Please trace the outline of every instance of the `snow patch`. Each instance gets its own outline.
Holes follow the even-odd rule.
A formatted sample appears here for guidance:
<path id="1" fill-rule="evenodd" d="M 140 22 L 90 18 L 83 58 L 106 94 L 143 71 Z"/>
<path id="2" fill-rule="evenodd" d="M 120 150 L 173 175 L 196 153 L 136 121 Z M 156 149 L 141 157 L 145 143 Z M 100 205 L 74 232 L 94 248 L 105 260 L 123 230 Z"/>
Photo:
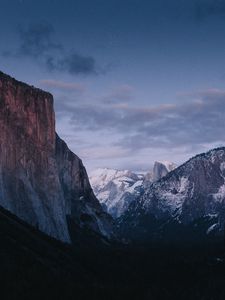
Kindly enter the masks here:
<path id="1" fill-rule="evenodd" d="M 225 168 L 225 162 L 222 162 L 220 165 L 221 176 L 223 177 L 224 181 L 223 185 L 221 185 L 216 194 L 215 192 L 213 195 L 214 200 L 219 201 L 217 202 L 222 202 L 225 198 L 225 178 L 224 174 Z"/>
<path id="2" fill-rule="evenodd" d="M 176 216 L 181 214 L 183 202 L 185 201 L 190 186 L 189 181 L 187 177 L 181 177 L 180 179 L 171 186 L 169 190 L 167 189 L 163 191 L 164 190 L 158 190 L 158 196 L 160 200 L 160 206 L 163 211 L 169 211 L 172 215 L 176 214 Z"/>
<path id="3" fill-rule="evenodd" d="M 218 223 L 216 223 L 214 224 L 208 228 L 206 233 L 207 235 L 214 231 L 214 230 L 218 228 L 219 224 L 218 226 Z"/>

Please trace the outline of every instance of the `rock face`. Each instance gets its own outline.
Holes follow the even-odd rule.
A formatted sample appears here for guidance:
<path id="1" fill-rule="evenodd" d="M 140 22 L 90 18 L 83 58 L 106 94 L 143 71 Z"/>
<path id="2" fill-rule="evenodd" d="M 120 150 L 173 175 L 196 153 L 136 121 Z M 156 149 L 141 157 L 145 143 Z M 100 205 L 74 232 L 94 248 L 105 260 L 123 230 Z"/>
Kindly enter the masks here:
<path id="1" fill-rule="evenodd" d="M 79 226 L 83 226 L 109 237 L 111 233 L 111 219 L 102 209 L 91 189 L 85 169 L 80 159 L 70 151 L 64 142 L 55 134 L 55 120 L 52 95 L 18 81 L 0 72 L 0 191 L 0 205 L 13 213 L 20 218 L 51 236 L 66 242 L 70 242 L 70 236 L 68 228 L 68 218 L 73 219 Z"/>
<path id="2" fill-rule="evenodd" d="M 160 179 L 168 174 L 168 173 L 176 168 L 176 165 L 174 163 L 168 162 L 160 162 L 156 161 L 154 164 L 153 171 L 152 181 L 154 182 Z"/>
<path id="3" fill-rule="evenodd" d="M 198 155 L 168 174 L 164 177 L 151 185 L 144 193 L 129 209 L 124 217 L 121 221 L 121 226 L 127 230 L 124 231 L 138 234 L 143 237 L 147 237 L 154 226 L 156 231 L 172 222 L 178 225 L 187 226 L 191 225 L 196 228 L 198 224 L 204 221 L 205 225 L 205 234 L 215 231 L 223 233 L 224 229 L 225 213 L 225 148 L 220 148 L 209 151 L 208 153 Z"/>

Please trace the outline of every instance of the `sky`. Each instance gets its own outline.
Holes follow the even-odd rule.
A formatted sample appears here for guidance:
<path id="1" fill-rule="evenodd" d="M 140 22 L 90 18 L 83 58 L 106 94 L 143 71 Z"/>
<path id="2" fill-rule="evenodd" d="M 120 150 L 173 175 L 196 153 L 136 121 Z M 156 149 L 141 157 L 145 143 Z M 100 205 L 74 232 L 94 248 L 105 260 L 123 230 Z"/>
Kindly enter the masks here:
<path id="1" fill-rule="evenodd" d="M 150 169 L 155 161 L 167 160 L 180 164 L 194 155 L 225 144 L 225 0 L 147 0 L 22 0 L 0 0 L 0 70 L 14 77 L 52 93 L 54 97 L 57 131 L 75 153 L 81 157 L 88 171 L 101 167 L 145 171 Z"/>

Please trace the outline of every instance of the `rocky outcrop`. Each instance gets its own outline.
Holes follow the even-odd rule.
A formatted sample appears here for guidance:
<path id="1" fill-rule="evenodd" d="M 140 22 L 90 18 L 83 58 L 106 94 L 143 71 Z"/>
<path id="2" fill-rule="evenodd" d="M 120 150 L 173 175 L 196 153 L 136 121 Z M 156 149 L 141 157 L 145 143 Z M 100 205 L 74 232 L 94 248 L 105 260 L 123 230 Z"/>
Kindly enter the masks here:
<path id="1" fill-rule="evenodd" d="M 159 225 L 155 232 L 160 228 L 160 230 L 172 222 L 180 226 L 192 226 L 196 229 L 199 223 L 205 222 L 205 235 L 213 230 L 222 233 L 224 232 L 225 210 L 225 148 L 218 148 L 202 154 L 198 155 L 168 174 L 160 180 L 154 183 L 146 189 L 144 193 L 129 209 L 124 217 L 121 221 L 121 226 L 126 228 L 126 232 L 134 233 L 135 231 L 147 236 L 154 226 L 157 224 Z"/>
<path id="2" fill-rule="evenodd" d="M 176 168 L 176 165 L 174 163 L 168 162 L 160 162 L 156 161 L 154 164 L 153 171 L 152 181 L 154 182 L 160 179 L 168 174 L 168 173 Z"/>
<path id="3" fill-rule="evenodd" d="M 70 235 L 68 229 L 68 218 L 72 218 L 79 226 L 88 228 L 98 233 L 110 237 L 112 233 L 110 217 L 103 212 L 91 189 L 85 169 L 80 159 L 70 151 L 64 142 L 55 134 L 55 118 L 53 106 L 53 98 L 51 94 L 45 92 L 18 81 L 0 72 L 0 192 L 0 205 L 7 209 L 25 221 L 51 236 L 66 242 L 70 242 Z"/>

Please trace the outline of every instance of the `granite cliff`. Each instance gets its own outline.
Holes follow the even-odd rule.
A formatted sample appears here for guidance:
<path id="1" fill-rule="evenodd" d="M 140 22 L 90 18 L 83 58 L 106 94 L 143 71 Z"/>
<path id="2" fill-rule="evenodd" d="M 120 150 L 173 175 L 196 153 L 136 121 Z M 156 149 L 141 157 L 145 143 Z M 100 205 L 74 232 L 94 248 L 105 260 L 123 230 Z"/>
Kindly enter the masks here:
<path id="1" fill-rule="evenodd" d="M 144 240 L 148 240 L 157 239 L 166 240 L 176 239 L 180 243 L 186 236 L 191 240 L 195 239 L 199 240 L 200 236 L 205 238 L 209 235 L 217 235 L 222 237 L 224 233 L 225 215 L 225 148 L 221 147 L 212 150 L 206 153 L 199 154 L 186 162 L 146 188 L 143 194 L 134 202 L 130 206 L 120 221 L 121 228 L 125 236 L 131 236 L 135 239 Z"/>
<path id="2" fill-rule="evenodd" d="M 18 81 L 0 71 L 0 188 L 0 205 L 28 223 L 51 236 L 66 242 L 71 241 L 68 225 L 68 220 L 73 221 L 78 227 L 87 229 L 104 236 L 110 238 L 112 234 L 112 218 L 103 211 L 90 186 L 86 171 L 80 159 L 70 151 L 65 142 L 60 139 L 55 132 L 55 119 L 52 95 L 48 93 Z"/>

